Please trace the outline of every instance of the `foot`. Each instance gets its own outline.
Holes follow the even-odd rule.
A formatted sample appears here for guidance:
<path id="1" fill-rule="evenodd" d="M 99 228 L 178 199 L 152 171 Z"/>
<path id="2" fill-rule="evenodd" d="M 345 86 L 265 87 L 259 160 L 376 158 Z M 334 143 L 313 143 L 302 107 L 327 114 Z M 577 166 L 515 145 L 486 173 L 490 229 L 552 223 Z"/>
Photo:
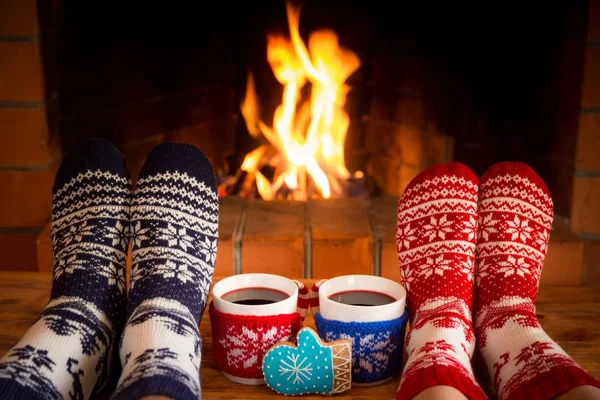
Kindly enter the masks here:
<path id="1" fill-rule="evenodd" d="M 500 399 L 549 399 L 582 385 L 600 385 L 590 375 L 579 367 L 542 329 L 535 314 L 535 304 L 542 267 L 548 244 L 553 218 L 553 205 L 550 193 L 543 181 L 531 168 L 521 163 L 510 162 L 493 165 L 483 176 L 480 184 L 478 242 L 476 259 L 475 324 L 478 345 Z"/>
<path id="2" fill-rule="evenodd" d="M 123 370 L 113 399 L 132 399 L 144 396 L 159 395 L 181 400 L 196 399 L 200 396 L 199 370 L 201 355 L 201 341 L 198 325 L 204 310 L 212 280 L 217 247 L 218 199 L 215 176 L 211 164 L 200 150 L 191 145 L 166 143 L 158 146 L 150 153 L 137 181 L 132 208 L 133 246 L 132 274 L 128 302 L 128 320 L 121 343 L 120 354 Z"/>
<path id="3" fill-rule="evenodd" d="M 54 187 L 51 230 L 54 258 L 51 298 L 40 318 L 0 362 L 0 398 L 5 399 L 64 399 L 69 398 L 86 399 L 102 388 L 108 378 L 113 354 L 125 316 L 125 266 L 129 235 L 131 184 L 123 157 L 113 145 L 104 140 L 88 140 L 78 144 L 66 155 L 57 174 Z"/>
<path id="4" fill-rule="evenodd" d="M 410 399 L 426 389 L 438 385 L 454 387 L 471 399 L 486 399 L 485 394 L 475 380 L 470 360 L 475 346 L 475 339 L 471 319 L 471 308 L 473 296 L 473 266 L 475 251 L 478 181 L 473 172 L 462 164 L 454 163 L 432 167 L 423 171 L 409 184 L 399 202 L 398 212 L 397 243 L 402 284 L 407 291 L 407 305 L 410 312 L 411 328 L 407 337 L 407 349 L 408 357 L 397 394 L 396 399 Z"/>

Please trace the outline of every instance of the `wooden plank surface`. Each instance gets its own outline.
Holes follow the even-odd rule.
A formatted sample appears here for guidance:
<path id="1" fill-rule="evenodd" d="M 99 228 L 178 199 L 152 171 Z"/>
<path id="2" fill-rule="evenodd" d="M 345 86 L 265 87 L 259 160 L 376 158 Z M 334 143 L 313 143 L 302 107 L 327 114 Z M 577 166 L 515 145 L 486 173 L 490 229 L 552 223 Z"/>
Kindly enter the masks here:
<path id="1" fill-rule="evenodd" d="M 245 222 L 243 230 L 241 256 L 243 273 L 270 273 L 277 274 L 291 278 L 298 278 L 303 276 L 304 253 L 304 224 L 306 203 L 302 202 L 276 200 L 272 201 L 250 200 L 245 203 Z"/>
<path id="2" fill-rule="evenodd" d="M 312 278 L 328 278 L 341 275 L 354 274 L 373 274 L 373 244 L 372 235 L 368 213 L 368 203 L 365 199 L 355 198 L 344 198 L 332 200 L 327 199 L 319 200 L 311 200 L 308 205 L 309 209 L 312 245 Z"/>
<path id="3" fill-rule="evenodd" d="M 595 377 L 600 379 L 600 289 L 592 287 L 571 287 L 543 286 L 540 292 L 537 303 L 537 311 L 541 324 L 550 336 L 578 363 Z M 0 358 L 10 349 L 36 320 L 45 306 L 49 297 L 51 281 L 51 273 L 0 272 Z M 202 363 L 200 373 L 204 398 L 209 400 L 260 399 L 283 399 L 280 395 L 263 386 L 256 387 L 239 385 L 225 379 L 216 368 L 212 353 L 212 343 L 208 313 L 205 313 L 200 325 L 200 329 L 203 341 L 202 354 Z M 347 392 L 335 396 L 336 399 L 393 399 L 399 380 L 399 374 L 388 383 L 372 387 L 356 387 Z M 304 325 L 315 328 L 314 321 L 309 313 Z M 302 399 L 323 399 L 323 396 L 303 396 Z M 310 284 L 314 280 L 304 280 Z"/>

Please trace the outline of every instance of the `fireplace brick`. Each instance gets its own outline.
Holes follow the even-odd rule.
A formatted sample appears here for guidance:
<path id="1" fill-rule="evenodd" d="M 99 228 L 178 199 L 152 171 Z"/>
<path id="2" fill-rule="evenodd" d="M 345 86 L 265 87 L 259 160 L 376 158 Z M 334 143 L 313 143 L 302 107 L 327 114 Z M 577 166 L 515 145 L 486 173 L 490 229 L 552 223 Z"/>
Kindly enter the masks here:
<path id="1" fill-rule="evenodd" d="M 587 239 L 589 240 L 584 240 L 584 263 L 585 273 L 584 282 L 589 285 L 600 285 L 600 240 Z"/>
<path id="2" fill-rule="evenodd" d="M 600 177 L 594 176 L 576 175 L 574 182 L 573 195 L 573 205 L 571 217 L 571 226 L 574 231 L 581 234 L 600 234 Z"/>
<path id="3" fill-rule="evenodd" d="M 2 205 L 2 211 L 0 214 L 0 227 L 43 227 L 49 219 L 51 212 L 51 194 L 52 186 L 57 167 L 56 162 L 49 167 L 40 171 L 26 171 L 14 170 L 0 171 L 0 196 L 3 200 Z"/>
<path id="4" fill-rule="evenodd" d="M 12 269 L 31 270 L 36 269 L 36 238 L 50 217 L 51 205 L 51 189 L 60 154 L 51 123 L 56 120 L 52 116 L 55 108 L 47 105 L 42 49 L 42 37 L 39 33 L 47 30 L 41 28 L 38 19 L 38 2 L 33 0 L 7 0 L 0 2 L 0 85 L 0 170 L 0 195 L 3 199 L 0 215 L 0 250 L 4 256 L 0 260 L 0 270 Z"/>
<path id="5" fill-rule="evenodd" d="M 46 118 L 46 107 L 28 108 L 0 107 L 0 132 L 3 132 L 3 136 L 0 142 L 0 164 L 7 166 L 38 166 L 48 164 L 53 157 L 55 157 L 58 149 L 55 138 L 50 136 Z"/>
<path id="6" fill-rule="evenodd" d="M 580 171 L 584 170 L 591 171 L 600 171 L 600 159 L 597 154 L 600 148 L 600 112 L 589 112 L 583 111 L 580 113 L 579 132 L 577 138 L 577 143 L 575 161 L 575 167 L 576 171 Z"/>
<path id="7" fill-rule="evenodd" d="M 308 202 L 311 233 L 312 253 L 312 272 L 311 277 L 318 278 L 331 278 L 339 275 L 356 274 L 373 274 L 373 243 L 368 212 L 368 204 L 366 200 L 357 198 L 332 199 L 314 200 Z"/>
<path id="8" fill-rule="evenodd" d="M 304 226 L 306 206 L 304 202 L 251 200 L 246 202 L 244 209 L 244 222 L 241 250 L 241 272 L 246 273 L 257 272 L 279 274 L 292 278 L 297 278 L 303 276 L 304 255 Z"/>
<path id="9" fill-rule="evenodd" d="M 582 100 L 582 106 L 587 107 L 600 107 L 600 46 L 588 46 L 585 57 L 584 74 L 584 82 Z"/>
<path id="10" fill-rule="evenodd" d="M 600 0 L 590 0 L 588 14 L 589 18 L 588 29 L 588 41 L 597 43 L 600 42 Z"/>
<path id="11" fill-rule="evenodd" d="M 2 259 L 0 262 L 0 271 L 6 270 L 33 271 L 37 271 L 36 242 L 37 234 L 26 232 L 11 232 L 9 233 L 0 233 L 0 251 L 2 255 Z"/>
<path id="12" fill-rule="evenodd" d="M 585 51 L 584 73 L 580 117 L 575 159 L 575 168 L 571 212 L 571 229 L 585 238 L 596 237 L 600 232 L 600 179 L 600 166 L 597 155 L 600 144 L 600 125 L 599 121 L 600 99 L 600 48 L 596 38 L 600 23 L 600 7 L 597 0 L 591 0 L 589 9 L 588 42 Z M 592 271 L 592 275 L 597 274 L 597 272 Z"/>
<path id="13" fill-rule="evenodd" d="M 441 135 L 424 123 L 412 123 L 408 121 L 396 122 L 384 120 L 375 120 L 370 123 L 370 127 L 366 137 L 366 148 L 370 155 L 367 170 L 369 176 L 373 178 L 385 194 L 399 196 L 403 193 L 405 186 L 423 169 L 434 164 L 449 162 L 453 160 L 453 142 L 452 137 Z"/>
<path id="14" fill-rule="evenodd" d="M 398 203 L 398 197 L 384 196 L 386 197 L 375 198 L 370 201 L 370 210 L 373 221 L 374 236 L 376 241 L 375 248 L 376 257 L 380 258 L 379 262 L 380 266 L 379 276 L 398 281 L 400 277 L 397 251 L 396 246 L 396 219 Z"/>
<path id="15" fill-rule="evenodd" d="M 0 41 L 0 72 L 0 100 L 23 101 L 43 101 L 45 97 L 44 94 L 44 83 L 40 49 L 40 43 L 36 41 L 23 42 L 19 41 Z"/>
<path id="16" fill-rule="evenodd" d="M 4 0 L 0 2 L 0 35 L 32 35 L 38 33 L 39 30 L 37 17 L 36 0 Z"/>

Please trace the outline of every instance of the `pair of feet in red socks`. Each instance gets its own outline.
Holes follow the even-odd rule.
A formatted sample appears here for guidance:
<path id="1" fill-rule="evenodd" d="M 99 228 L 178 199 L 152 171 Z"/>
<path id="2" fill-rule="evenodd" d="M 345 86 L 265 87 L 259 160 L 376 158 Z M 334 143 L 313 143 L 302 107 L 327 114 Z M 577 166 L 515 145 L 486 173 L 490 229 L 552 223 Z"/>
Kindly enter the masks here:
<path id="1" fill-rule="evenodd" d="M 397 242 L 402 284 L 406 289 L 411 321 L 407 342 L 408 356 L 396 398 L 409 399 L 428 388 L 440 385 L 455 387 L 469 399 L 481 399 L 486 397 L 474 376 L 471 360 L 476 346 L 500 399 L 551 399 L 576 387 L 586 385 L 600 387 L 600 383 L 576 364 L 542 329 L 535 315 L 535 301 L 553 219 L 553 204 L 549 191 L 541 178 L 529 167 L 520 163 L 503 163 L 494 165 L 483 175 L 481 182 L 469 168 L 460 163 L 433 166 L 423 171 L 409 184 L 399 202 L 397 233 Z"/>

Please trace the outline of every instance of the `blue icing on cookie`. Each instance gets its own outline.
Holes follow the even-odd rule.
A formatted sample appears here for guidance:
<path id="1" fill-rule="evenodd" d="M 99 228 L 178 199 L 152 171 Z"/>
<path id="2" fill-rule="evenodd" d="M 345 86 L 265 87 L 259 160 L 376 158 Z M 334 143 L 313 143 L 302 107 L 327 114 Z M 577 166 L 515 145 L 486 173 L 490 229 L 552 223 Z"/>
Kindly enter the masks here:
<path id="1" fill-rule="evenodd" d="M 315 331 L 303 327 L 298 334 L 298 346 L 296 347 L 285 344 L 275 346 L 266 353 L 263 359 L 263 371 L 266 384 L 274 390 L 285 395 L 299 395 L 313 393 L 328 394 L 332 392 L 334 381 L 332 355 L 332 349 L 319 343 Z"/>

